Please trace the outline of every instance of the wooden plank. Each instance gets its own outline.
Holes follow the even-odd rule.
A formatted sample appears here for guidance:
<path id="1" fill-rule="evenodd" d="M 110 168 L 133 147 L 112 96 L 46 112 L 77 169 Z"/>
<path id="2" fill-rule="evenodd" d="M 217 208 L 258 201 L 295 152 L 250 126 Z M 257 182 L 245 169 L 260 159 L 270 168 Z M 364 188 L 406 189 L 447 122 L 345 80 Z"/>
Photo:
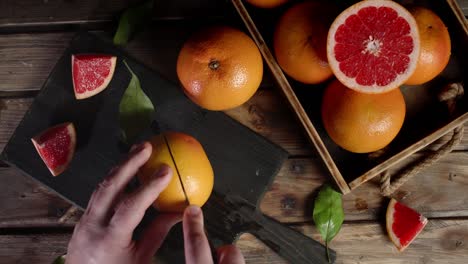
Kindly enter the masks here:
<path id="1" fill-rule="evenodd" d="M 313 153 L 312 148 L 305 139 L 297 123 L 291 117 L 291 113 L 286 107 L 282 99 L 271 91 L 259 91 L 252 99 L 242 106 L 226 112 L 227 114 L 258 133 L 264 136 L 285 149 L 292 155 L 305 155 Z M 0 153 L 3 148 L 19 123 L 32 102 L 31 98 L 14 99 L 0 99 Z"/>
<path id="2" fill-rule="evenodd" d="M 26 26 L 30 25 L 37 26 L 41 26 L 55 24 L 78 24 L 116 20 L 120 14 L 124 10 L 128 7 L 137 3 L 142 2 L 141 0 L 110 0 L 96 1 L 92 0 L 72 1 L 46 0 L 39 1 L 31 0 L 6 0 L 0 2 L 0 28 L 11 27 Z M 208 16 L 219 16 L 220 10 L 225 8 L 227 4 L 223 1 L 211 0 L 199 0 L 193 1 L 174 0 L 170 1 L 155 1 L 155 6 L 153 14 L 154 19 L 159 20 L 168 20 L 192 18 L 205 18 Z"/>
<path id="3" fill-rule="evenodd" d="M 468 152 L 458 152 L 450 154 L 435 165 L 412 178 L 395 193 L 396 198 L 413 207 L 429 217 L 439 217 L 468 216 L 468 173 Z M 331 178 L 326 176 L 328 172 L 317 157 L 308 159 L 291 159 L 284 165 L 261 203 L 261 210 L 266 214 L 283 222 L 295 222 L 308 221 L 312 220 L 313 201 L 320 186 L 326 181 L 331 181 Z M 384 216 L 388 199 L 381 197 L 378 179 L 374 179 L 343 197 L 346 220 L 373 220 L 380 219 Z M 402 166 L 420 158 L 421 153 L 410 157 Z"/>
<path id="4" fill-rule="evenodd" d="M 291 112 L 287 107 L 284 99 L 272 90 L 260 90 L 253 98 L 243 105 L 235 109 L 226 112 L 228 115 L 287 150 L 292 155 L 314 155 L 315 151 L 312 145 L 308 143 L 299 125 L 295 120 Z M 1 151 L 19 123 L 32 102 L 32 98 L 20 98 L 0 99 L 0 151 Z M 454 150 L 468 150 L 468 124 L 465 124 L 464 137 L 462 142 Z M 441 143 L 446 142 L 451 135 L 446 135 L 429 149 L 435 149 L 439 147 Z"/>
<path id="5" fill-rule="evenodd" d="M 340 232 L 331 243 L 331 248 L 337 251 L 337 264 L 358 263 L 394 264 L 401 263 L 465 263 L 468 258 L 468 220 L 429 220 L 429 221 L 429 222 L 423 231 L 409 247 L 403 252 L 398 252 L 391 242 L 387 237 L 385 227 L 383 223 L 348 223 L 344 224 Z M 267 264 L 275 264 L 286 263 L 271 250 L 259 242 L 256 238 L 249 234 L 243 234 L 237 243 L 246 258 L 246 263 Z M 307 235 L 311 236 L 315 239 L 320 240 L 320 236 L 312 225 L 302 225 L 297 227 Z"/>
<path id="6" fill-rule="evenodd" d="M 429 221 L 428 225 L 407 250 L 401 253 L 397 251 L 386 235 L 383 223 L 345 223 L 340 232 L 331 243 L 331 247 L 338 252 L 337 263 L 374 263 L 378 264 L 413 263 L 465 263 L 468 256 L 468 220 L 433 220 Z M 50 264 L 55 257 L 66 252 L 67 245 L 71 234 L 26 234 L 22 235 L 0 235 L 0 264 L 21 263 L 27 263 Z M 273 264 L 286 263 L 271 250 L 249 234 L 243 234 L 236 244 L 242 251 L 247 263 L 264 264 Z M 317 240 L 321 240 L 313 225 L 305 224 L 295 227 Z"/>
<path id="7" fill-rule="evenodd" d="M 68 32 L 56 32 L 54 33 L 18 34 L 3 35 L 0 39 L 0 80 L 0 96 L 6 92 L 38 91 L 75 34 Z M 184 42 L 194 31 L 208 22 L 201 20 L 188 23 L 171 21 L 158 23 L 149 30 L 136 35 L 132 41 L 125 48 L 131 56 L 173 82 L 178 83 L 176 72 L 176 64 L 178 53 Z M 265 69 L 261 87 L 268 87 L 274 85 L 269 72 Z M 110 33 L 94 32 L 102 37 L 111 38 Z"/>
<path id="8" fill-rule="evenodd" d="M 17 171 L 11 168 L 0 168 L 0 182 L 2 182 L 0 189 L 1 202 L 0 205 L 0 228 L 13 228 L 30 227 L 69 226 L 75 224 L 77 219 L 75 216 L 68 221 L 62 224 L 57 221 L 66 211 L 69 208 L 70 204 L 41 185 L 30 179 L 22 175 Z"/>
<path id="9" fill-rule="evenodd" d="M 468 217 L 468 164 L 466 164 L 468 153 L 457 152 L 451 154 L 437 165 L 415 177 L 406 184 L 395 194 L 396 198 L 413 207 L 429 217 Z M 282 222 L 297 222 L 310 221 L 312 217 L 313 200 L 318 190 L 323 183 L 328 180 L 326 168 L 319 161 L 318 157 L 314 159 L 310 158 L 291 159 L 286 162 L 263 199 L 260 206 L 263 212 Z M 2 201 L 0 208 L 0 227 L 43 226 L 56 226 L 58 219 L 68 207 L 68 203 L 62 200 L 52 193 L 21 174 L 13 168 L 0 168 L 0 201 Z M 344 196 L 344 208 L 347 221 L 383 219 L 388 200 L 380 195 L 377 182 L 372 181 L 362 186 L 351 193 Z M 78 218 L 72 218 L 68 224 L 73 224 Z"/>

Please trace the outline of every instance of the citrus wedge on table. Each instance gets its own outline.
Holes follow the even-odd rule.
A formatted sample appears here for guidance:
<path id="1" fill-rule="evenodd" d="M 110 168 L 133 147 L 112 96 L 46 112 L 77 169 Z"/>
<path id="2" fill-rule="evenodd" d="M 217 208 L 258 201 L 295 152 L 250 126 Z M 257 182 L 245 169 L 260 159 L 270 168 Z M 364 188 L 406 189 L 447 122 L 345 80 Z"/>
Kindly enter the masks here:
<path id="1" fill-rule="evenodd" d="M 392 198 L 387 208 L 386 217 L 386 226 L 389 237 L 399 251 L 405 250 L 409 245 L 424 228 L 428 221 L 425 217 L 416 211 L 399 202 Z"/>
<path id="2" fill-rule="evenodd" d="M 76 133 L 74 125 L 71 123 L 63 123 L 49 128 L 31 139 L 33 144 L 41 158 L 53 176 L 57 176 L 67 169 L 74 155 L 76 144 Z"/>
<path id="3" fill-rule="evenodd" d="M 392 1 L 384 0 L 368 0 L 359 2 L 343 11 L 332 24 L 329 31 L 327 41 L 327 57 L 331 68 L 336 77 L 347 87 L 365 93 L 382 93 L 396 88 L 405 83 L 415 70 L 420 52 L 420 43 L 418 29 L 415 19 L 404 7 Z"/>
<path id="4" fill-rule="evenodd" d="M 76 99 L 85 99 L 93 96 L 101 92 L 107 87 L 113 76 L 116 63 L 116 56 L 93 54 L 78 54 L 76 55 L 72 55 L 72 74 L 73 86 Z"/>
<path id="5" fill-rule="evenodd" d="M 245 0 L 249 3 L 257 7 L 262 8 L 274 8 L 279 6 L 289 1 L 290 0 Z"/>

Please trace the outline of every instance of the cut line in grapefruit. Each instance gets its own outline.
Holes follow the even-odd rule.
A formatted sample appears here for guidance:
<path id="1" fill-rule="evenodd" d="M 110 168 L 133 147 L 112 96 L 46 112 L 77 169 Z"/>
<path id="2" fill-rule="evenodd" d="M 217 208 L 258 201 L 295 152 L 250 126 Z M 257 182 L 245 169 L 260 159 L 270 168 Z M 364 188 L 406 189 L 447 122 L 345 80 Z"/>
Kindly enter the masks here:
<path id="1" fill-rule="evenodd" d="M 75 96 L 78 100 L 91 97 L 101 92 L 107 87 L 113 76 L 116 63 L 116 57 L 111 55 L 89 54 L 78 54 L 76 55 L 72 55 L 72 77 Z"/>
<path id="2" fill-rule="evenodd" d="M 33 144 L 41 158 L 53 176 L 57 176 L 67 169 L 74 155 L 76 143 L 76 133 L 73 123 L 66 122 L 49 128 L 31 139 Z"/>
<path id="3" fill-rule="evenodd" d="M 420 42 L 417 24 L 412 15 L 402 6 L 392 1 L 386 0 L 367 0 L 358 3 L 348 8 L 339 15 L 332 24 L 329 31 L 327 41 L 327 55 L 330 66 L 334 74 L 343 84 L 352 89 L 366 93 L 382 93 L 396 88 L 403 84 L 415 71 L 420 50 Z"/>
<path id="4" fill-rule="evenodd" d="M 413 209 L 399 202 L 392 198 L 387 208 L 386 219 L 386 226 L 389 237 L 395 245 L 400 252 L 406 249 L 422 230 L 424 228 L 428 221 L 425 217 Z"/>

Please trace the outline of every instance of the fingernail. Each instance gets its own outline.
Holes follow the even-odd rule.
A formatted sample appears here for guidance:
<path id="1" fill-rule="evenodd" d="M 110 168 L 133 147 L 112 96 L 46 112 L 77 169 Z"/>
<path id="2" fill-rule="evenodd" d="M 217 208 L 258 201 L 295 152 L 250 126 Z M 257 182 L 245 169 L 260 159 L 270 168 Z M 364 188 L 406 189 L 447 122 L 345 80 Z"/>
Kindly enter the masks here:
<path id="1" fill-rule="evenodd" d="M 195 216 L 193 217 L 197 216 L 201 214 L 201 211 L 200 207 L 199 207 L 195 205 L 191 205 L 186 208 L 186 213 L 190 216 Z"/>
<path id="2" fill-rule="evenodd" d="M 159 170 L 155 172 L 154 177 L 155 178 L 163 177 L 164 175 L 169 174 L 171 169 L 168 165 L 164 164 L 159 168 Z"/>
<path id="3" fill-rule="evenodd" d="M 137 144 L 135 144 L 130 148 L 130 152 L 133 153 L 135 153 L 139 152 L 143 150 L 145 146 L 145 142 Z"/>

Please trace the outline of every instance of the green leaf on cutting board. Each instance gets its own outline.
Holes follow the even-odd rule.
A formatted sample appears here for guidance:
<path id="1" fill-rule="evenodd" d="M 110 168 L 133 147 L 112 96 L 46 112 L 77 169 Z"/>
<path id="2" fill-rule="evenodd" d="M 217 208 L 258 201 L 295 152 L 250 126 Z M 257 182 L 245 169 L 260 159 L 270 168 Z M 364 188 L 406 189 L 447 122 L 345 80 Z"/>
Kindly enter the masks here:
<path id="1" fill-rule="evenodd" d="M 328 243 L 338 234 L 344 220 L 344 214 L 342 202 L 342 194 L 336 191 L 329 185 L 324 185 L 319 192 L 314 204 L 313 217 L 316 227 L 320 233 L 325 243 L 327 251 L 327 257 L 330 262 Z"/>
<path id="2" fill-rule="evenodd" d="M 116 45 L 123 45 L 127 44 L 132 34 L 140 28 L 138 27 L 145 25 L 150 21 L 154 4 L 154 0 L 147 0 L 136 6 L 128 8 L 121 16 L 120 18 L 118 27 L 113 39 L 113 43 Z"/>
<path id="3" fill-rule="evenodd" d="M 139 135 L 143 129 L 147 128 L 151 124 L 154 107 L 151 101 L 141 88 L 140 82 L 136 74 L 135 74 L 124 60 L 124 63 L 132 76 L 129 84 L 122 97 L 119 107 L 119 117 L 120 127 L 122 131 L 124 141 L 128 143 Z"/>

